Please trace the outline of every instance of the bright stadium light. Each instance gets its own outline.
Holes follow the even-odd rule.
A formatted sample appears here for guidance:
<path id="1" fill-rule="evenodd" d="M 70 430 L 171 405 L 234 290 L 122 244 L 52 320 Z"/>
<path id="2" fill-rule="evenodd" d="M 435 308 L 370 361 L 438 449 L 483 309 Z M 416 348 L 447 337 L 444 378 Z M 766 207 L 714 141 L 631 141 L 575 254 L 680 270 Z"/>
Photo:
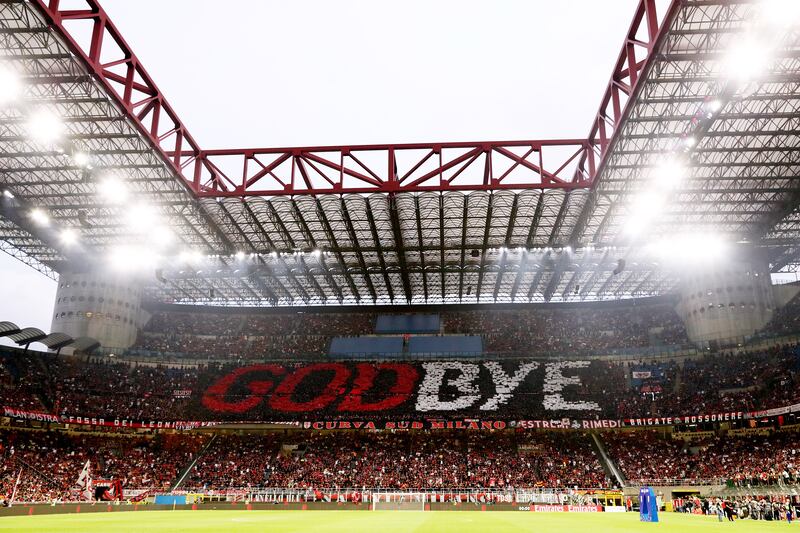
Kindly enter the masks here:
<path id="1" fill-rule="evenodd" d="M 763 22 L 770 26 L 777 27 L 788 27 L 793 25 L 800 20 L 800 3 L 796 0 L 762 0 L 760 7 L 760 12 Z"/>
<path id="2" fill-rule="evenodd" d="M 126 200 L 128 196 L 128 190 L 124 183 L 119 179 L 113 176 L 108 176 L 100 181 L 98 185 L 98 191 L 105 200 L 110 203 L 120 203 Z"/>
<path id="3" fill-rule="evenodd" d="M 685 178 L 686 172 L 686 167 L 681 161 L 674 159 L 670 159 L 657 166 L 655 170 L 655 176 L 657 181 L 656 185 L 663 189 L 672 188 L 679 184 Z"/>
<path id="4" fill-rule="evenodd" d="M 157 221 L 157 214 L 153 207 L 145 204 L 139 204 L 131 207 L 125 216 L 127 224 L 131 229 L 139 231 L 145 231 L 151 228 Z"/>
<path id="5" fill-rule="evenodd" d="M 159 257 L 150 249 L 146 247 L 132 246 L 120 246 L 112 249 L 109 255 L 109 262 L 114 269 L 125 272 L 131 272 L 145 269 L 154 268 L 159 263 Z"/>
<path id="6" fill-rule="evenodd" d="M 724 257 L 728 249 L 727 243 L 716 235 L 712 234 L 687 234 L 685 235 L 677 235 L 659 240 L 652 243 L 646 248 L 648 252 L 666 262 L 670 261 L 682 264 L 714 261 Z"/>
<path id="7" fill-rule="evenodd" d="M 84 167 L 89 168 L 90 166 L 90 158 L 88 154 L 79 150 L 78 152 L 74 153 L 72 157 L 75 164 L 80 167 Z"/>
<path id="8" fill-rule="evenodd" d="M 626 233 L 633 235 L 637 234 L 650 224 L 653 218 L 659 214 L 663 207 L 665 202 L 664 195 L 651 192 L 645 192 L 639 194 L 633 198 L 629 210 L 629 216 L 625 229 Z"/>
<path id="9" fill-rule="evenodd" d="M 18 76 L 12 71 L 6 67 L 0 67 L 0 105 L 4 105 L 16 101 L 20 96 L 22 89 L 22 85 Z"/>
<path id="10" fill-rule="evenodd" d="M 660 211 L 665 202 L 664 195 L 653 192 L 644 192 L 635 196 L 631 205 L 631 210 L 633 214 L 652 214 L 657 211 Z"/>
<path id="11" fill-rule="evenodd" d="M 163 226 L 161 226 L 154 229 L 152 233 L 152 236 L 155 243 L 160 246 L 166 246 L 170 244 L 174 241 L 175 237 L 174 233 L 168 228 Z"/>
<path id="12" fill-rule="evenodd" d="M 246 254 L 242 251 L 237 251 L 235 255 L 236 260 L 241 261 L 245 259 Z"/>
<path id="13" fill-rule="evenodd" d="M 199 251 L 195 250 L 185 250 L 180 253 L 179 257 L 179 261 L 186 263 L 200 263 L 203 259 L 203 255 Z"/>
<path id="14" fill-rule="evenodd" d="M 13 193 L 9 190 L 8 189 L 4 189 L 3 192 L 3 196 L 6 198 L 10 199 L 14 199 L 15 197 Z"/>
<path id="15" fill-rule="evenodd" d="M 29 136 L 35 141 L 44 144 L 49 144 L 54 142 L 61 138 L 65 131 L 65 127 L 60 118 L 49 110 L 44 109 L 36 112 L 31 116 L 27 123 L 27 131 Z"/>
<path id="16" fill-rule="evenodd" d="M 752 38 L 747 38 L 735 43 L 731 48 L 723 64 L 723 68 L 726 75 L 741 82 L 747 82 L 760 75 L 766 67 L 770 58 L 769 49 L 762 43 Z"/>
<path id="17" fill-rule="evenodd" d="M 43 226 L 47 226 L 50 222 L 50 218 L 48 214 L 44 211 L 38 208 L 33 208 L 29 214 L 31 219 L 37 224 Z"/>
<path id="18" fill-rule="evenodd" d="M 722 101 L 718 99 L 715 99 L 710 101 L 705 104 L 705 108 L 709 116 L 709 117 L 718 112 L 722 109 L 723 105 Z"/>
<path id="19" fill-rule="evenodd" d="M 78 239 L 78 234 L 73 230 L 68 228 L 61 231 L 59 237 L 62 243 L 69 245 L 74 244 Z"/>

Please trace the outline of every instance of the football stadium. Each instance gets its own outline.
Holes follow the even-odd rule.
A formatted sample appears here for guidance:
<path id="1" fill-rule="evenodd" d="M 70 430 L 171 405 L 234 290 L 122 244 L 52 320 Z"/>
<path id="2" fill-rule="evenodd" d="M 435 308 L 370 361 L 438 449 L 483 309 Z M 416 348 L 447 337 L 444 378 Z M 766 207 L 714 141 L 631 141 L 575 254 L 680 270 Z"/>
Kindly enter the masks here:
<path id="1" fill-rule="evenodd" d="M 800 0 L 631 0 L 608 2 L 469 2 L 470 16 L 455 15 L 458 4 L 376 6 L 351 2 L 244 2 L 218 3 L 121 2 L 96 0 L 5 0 L 0 3 L 0 251 L 0 300 L 0 531 L 311 531 L 327 532 L 682 531 L 773 531 L 800 528 L 800 60 Z M 264 143 L 237 148 L 237 123 L 260 108 L 305 114 L 306 82 L 288 88 L 299 100 L 249 99 L 248 74 L 230 81 L 234 94 L 215 94 L 214 64 L 223 78 L 242 69 L 235 56 L 261 51 L 215 33 L 218 28 L 257 42 L 279 31 L 290 37 L 257 65 L 267 81 L 317 80 L 313 91 L 361 91 L 372 77 L 388 76 L 387 86 L 410 84 L 380 106 L 447 105 L 449 86 L 426 101 L 408 80 L 447 87 L 449 77 L 408 70 L 419 54 L 431 53 L 429 67 L 475 53 L 487 79 L 484 99 L 461 94 L 476 113 L 499 104 L 512 141 L 426 139 L 441 120 L 403 111 L 420 139 L 393 144 L 363 122 L 375 101 L 346 107 L 333 129 L 362 144 L 317 145 L 325 120 L 297 127 L 306 144 L 280 144 L 281 120 L 266 121 L 259 131 L 274 130 Z M 503 38 L 561 34 L 562 44 L 526 52 L 531 63 L 499 76 Z M 511 108 L 516 77 L 541 81 L 552 91 L 541 119 Z M 339 38 L 368 54 L 400 34 L 408 39 L 384 65 L 339 52 Z M 228 145 L 203 142 L 189 132 L 194 97 Z M 315 74 L 299 50 L 312 45 L 330 65 Z M 566 76 L 590 65 L 602 70 L 602 86 Z M 219 53 L 174 60 L 202 42 Z M 570 135 L 572 118 L 585 104 L 595 112 L 577 117 L 582 129 Z M 423 32 L 439 34 L 442 50 L 428 50 Z M 159 87 L 159 71 L 185 102 Z M 30 307 L 43 311 L 44 325 L 27 318 Z M 349 34 L 355 23 L 365 26 L 363 42 Z M 497 131 L 477 118 L 470 131 Z M 41 281 L 53 290 L 44 298 L 33 286 Z M 514 139 L 514 131 L 553 131 Z M 566 23 L 581 19 L 590 37 Z M 177 25 L 167 40 L 161 33 L 166 24 Z M 496 37 L 481 41 L 481 26 Z M 407 20 L 429 19 L 406 30 Z M 186 18 L 167 23 L 182 8 Z"/>

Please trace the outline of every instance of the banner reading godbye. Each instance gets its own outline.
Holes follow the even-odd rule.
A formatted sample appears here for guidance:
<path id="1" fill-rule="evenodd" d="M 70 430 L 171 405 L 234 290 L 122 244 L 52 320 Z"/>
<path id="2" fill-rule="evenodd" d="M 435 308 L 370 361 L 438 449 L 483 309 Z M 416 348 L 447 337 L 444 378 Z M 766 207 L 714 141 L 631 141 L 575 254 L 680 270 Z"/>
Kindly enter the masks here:
<path id="1" fill-rule="evenodd" d="M 255 414 L 260 417 L 291 413 L 303 413 L 321 416 L 335 414 L 337 419 L 348 413 L 356 415 L 375 412 L 392 419 L 396 414 L 416 413 L 418 419 L 440 413 L 452 418 L 478 412 L 489 415 L 519 410 L 566 413 L 599 413 L 604 408 L 597 402 L 585 397 L 578 397 L 578 391 L 585 388 L 598 389 L 598 398 L 602 398 L 601 388 L 593 377 L 600 373 L 592 361 L 524 362 L 482 362 L 439 361 L 420 363 L 354 363 L 331 362 L 291 366 L 272 364 L 257 364 L 235 369 L 208 387 L 202 395 L 201 404 L 208 412 L 242 418 Z"/>

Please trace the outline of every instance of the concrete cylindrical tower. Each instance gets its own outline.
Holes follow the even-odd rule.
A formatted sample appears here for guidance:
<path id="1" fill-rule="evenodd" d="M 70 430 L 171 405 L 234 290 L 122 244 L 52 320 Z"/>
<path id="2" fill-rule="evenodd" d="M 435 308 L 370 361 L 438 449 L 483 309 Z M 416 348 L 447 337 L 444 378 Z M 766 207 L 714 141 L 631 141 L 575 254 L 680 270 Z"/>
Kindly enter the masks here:
<path id="1" fill-rule="evenodd" d="M 695 266 L 693 270 L 682 274 L 681 296 L 677 311 L 685 323 L 690 340 L 700 344 L 706 344 L 718 341 L 737 341 L 753 334 L 764 326 L 772 317 L 776 307 L 768 264 L 751 250 L 741 251 L 722 263 Z"/>
<path id="2" fill-rule="evenodd" d="M 114 278 L 106 274 L 102 275 L 95 273 L 63 273 L 60 277 L 56 297 L 51 331 L 65 333 L 75 338 L 86 336 L 97 339 L 104 349 L 125 349 L 133 344 L 146 315 L 141 308 L 141 288 L 136 282 L 127 277 Z"/>

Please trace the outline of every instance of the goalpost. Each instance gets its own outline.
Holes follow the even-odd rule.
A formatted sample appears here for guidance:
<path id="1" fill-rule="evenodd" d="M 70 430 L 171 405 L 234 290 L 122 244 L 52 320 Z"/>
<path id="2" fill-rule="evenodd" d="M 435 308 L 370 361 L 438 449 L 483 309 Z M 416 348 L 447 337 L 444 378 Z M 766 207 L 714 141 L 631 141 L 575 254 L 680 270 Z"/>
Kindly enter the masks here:
<path id="1" fill-rule="evenodd" d="M 372 494 L 372 510 L 386 510 L 409 511 L 425 511 L 426 494 L 417 492 L 396 492 L 380 493 L 376 492 Z"/>

